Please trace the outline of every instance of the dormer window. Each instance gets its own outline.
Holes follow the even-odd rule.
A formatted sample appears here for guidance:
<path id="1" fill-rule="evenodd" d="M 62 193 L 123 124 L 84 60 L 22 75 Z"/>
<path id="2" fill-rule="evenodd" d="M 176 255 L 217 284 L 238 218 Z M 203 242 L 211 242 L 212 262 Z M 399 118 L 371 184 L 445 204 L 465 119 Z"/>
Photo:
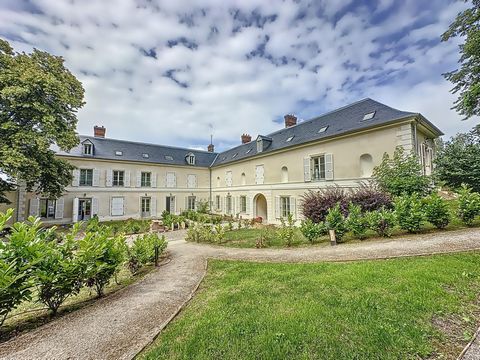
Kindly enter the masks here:
<path id="1" fill-rule="evenodd" d="M 318 133 L 322 133 L 326 131 L 328 128 L 328 126 L 323 126 L 325 127 L 320 128 L 318 132 Z"/>
<path id="2" fill-rule="evenodd" d="M 363 120 L 363 121 L 373 119 L 375 115 L 376 112 L 374 111 L 369 113 L 368 113 L 364 115 Z"/>
<path id="3" fill-rule="evenodd" d="M 89 156 L 93 156 L 94 151 L 94 147 L 92 142 L 88 139 L 82 142 L 82 154 L 85 155 Z"/>
<path id="4" fill-rule="evenodd" d="M 186 155 L 186 160 L 189 165 L 195 165 L 195 155 L 192 153 L 190 153 Z"/>

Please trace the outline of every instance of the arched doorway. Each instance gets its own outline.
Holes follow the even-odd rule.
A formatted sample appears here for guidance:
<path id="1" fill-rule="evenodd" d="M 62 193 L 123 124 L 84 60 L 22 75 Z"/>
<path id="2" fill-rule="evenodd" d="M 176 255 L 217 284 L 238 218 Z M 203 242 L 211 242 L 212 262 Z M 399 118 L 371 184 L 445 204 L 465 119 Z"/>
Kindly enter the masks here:
<path id="1" fill-rule="evenodd" d="M 267 214 L 267 202 L 265 196 L 262 194 L 257 194 L 254 198 L 255 217 L 261 217 L 264 224 L 268 221 Z"/>

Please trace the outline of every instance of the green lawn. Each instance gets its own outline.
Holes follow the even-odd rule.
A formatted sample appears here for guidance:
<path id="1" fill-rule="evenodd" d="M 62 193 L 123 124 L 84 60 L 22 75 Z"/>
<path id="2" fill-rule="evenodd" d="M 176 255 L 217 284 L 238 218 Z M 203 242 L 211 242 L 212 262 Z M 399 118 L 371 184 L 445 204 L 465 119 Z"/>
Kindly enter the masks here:
<path id="1" fill-rule="evenodd" d="M 210 261 L 208 273 L 197 294 L 184 310 L 140 357 L 148 359 L 381 359 L 455 358 L 473 334 L 480 318 L 480 305 L 478 295 L 480 291 L 480 251 L 460 254 L 345 263 L 282 264 L 223 261 Z"/>

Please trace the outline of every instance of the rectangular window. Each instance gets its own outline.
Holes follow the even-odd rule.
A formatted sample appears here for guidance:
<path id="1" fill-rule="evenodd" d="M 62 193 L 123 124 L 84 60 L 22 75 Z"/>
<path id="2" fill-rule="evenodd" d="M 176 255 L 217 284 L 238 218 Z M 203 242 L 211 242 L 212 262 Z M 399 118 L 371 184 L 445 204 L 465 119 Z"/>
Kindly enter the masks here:
<path id="1" fill-rule="evenodd" d="M 151 198 L 149 197 L 142 197 L 141 200 L 141 213 L 142 217 L 148 217 L 150 216 L 151 202 Z"/>
<path id="2" fill-rule="evenodd" d="M 246 196 L 240 196 L 240 212 L 242 213 L 246 213 L 246 207 L 247 201 Z"/>
<path id="3" fill-rule="evenodd" d="M 93 169 L 80 169 L 80 174 L 79 185 L 82 186 L 92 186 L 93 180 Z"/>
<path id="4" fill-rule="evenodd" d="M 232 213 L 232 195 L 231 197 L 230 195 L 226 197 L 226 211 L 229 215 L 230 214 Z"/>
<path id="5" fill-rule="evenodd" d="M 149 172 L 142 172 L 141 175 L 141 187 L 151 187 L 151 173 Z"/>
<path id="6" fill-rule="evenodd" d="M 168 172 L 166 175 L 166 187 L 168 188 L 172 188 L 176 187 L 176 177 L 175 173 L 171 172 Z"/>
<path id="7" fill-rule="evenodd" d="M 195 210 L 195 206 L 196 198 L 195 196 L 188 196 L 187 205 L 188 210 Z"/>
<path id="8" fill-rule="evenodd" d="M 83 153 L 86 155 L 92 155 L 92 144 L 84 144 L 83 147 Z"/>
<path id="9" fill-rule="evenodd" d="M 124 171 L 113 170 L 113 186 L 124 186 Z"/>
<path id="10" fill-rule="evenodd" d="M 111 200 L 111 215 L 114 216 L 120 216 L 124 215 L 124 198 L 122 197 L 112 197 Z"/>
<path id="11" fill-rule="evenodd" d="M 286 218 L 287 218 L 290 213 L 290 197 L 285 196 L 281 196 L 283 197 L 280 197 L 280 207 L 281 217 Z"/>
<path id="12" fill-rule="evenodd" d="M 221 199 L 220 195 L 216 195 L 216 209 L 219 210 L 221 209 Z"/>
<path id="13" fill-rule="evenodd" d="M 311 160 L 312 174 L 312 179 L 313 181 L 318 180 L 324 180 L 325 178 L 325 157 L 326 156 L 322 155 L 321 156 L 313 157 Z"/>
<path id="14" fill-rule="evenodd" d="M 54 219 L 55 217 L 55 200 L 51 199 L 40 199 L 39 204 L 39 213 L 41 218 L 46 219 Z"/>

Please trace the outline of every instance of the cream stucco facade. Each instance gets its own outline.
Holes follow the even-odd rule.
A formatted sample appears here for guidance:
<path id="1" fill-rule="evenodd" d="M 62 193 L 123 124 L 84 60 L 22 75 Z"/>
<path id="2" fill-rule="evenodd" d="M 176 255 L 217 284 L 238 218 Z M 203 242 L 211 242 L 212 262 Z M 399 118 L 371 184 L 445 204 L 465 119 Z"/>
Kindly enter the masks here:
<path id="1" fill-rule="evenodd" d="M 210 201 L 212 213 L 229 214 L 245 218 L 262 217 L 264 222 L 278 223 L 280 218 L 289 212 L 298 220 L 302 219 L 300 208 L 301 197 L 306 191 L 332 186 L 353 188 L 370 178 L 373 168 L 380 163 L 384 153 L 392 154 L 397 146 L 402 146 L 405 150 L 416 152 L 421 158 L 426 174 L 430 173 L 433 166 L 433 141 L 439 134 L 416 116 L 411 116 L 394 122 L 283 148 L 223 164 L 210 166 L 170 165 L 148 162 L 90 158 L 80 158 L 75 156 L 61 155 L 75 166 L 74 179 L 61 198 L 48 200 L 39 195 L 20 190 L 9 195 L 16 210 L 16 219 L 23 220 L 30 215 L 42 216 L 44 222 L 54 224 L 75 222 L 96 215 L 103 221 L 132 218 L 157 218 L 166 210 L 177 214 L 186 209 L 194 207 L 199 200 Z M 7 206 L 1 205 L 0 211 L 4 211 Z"/>

